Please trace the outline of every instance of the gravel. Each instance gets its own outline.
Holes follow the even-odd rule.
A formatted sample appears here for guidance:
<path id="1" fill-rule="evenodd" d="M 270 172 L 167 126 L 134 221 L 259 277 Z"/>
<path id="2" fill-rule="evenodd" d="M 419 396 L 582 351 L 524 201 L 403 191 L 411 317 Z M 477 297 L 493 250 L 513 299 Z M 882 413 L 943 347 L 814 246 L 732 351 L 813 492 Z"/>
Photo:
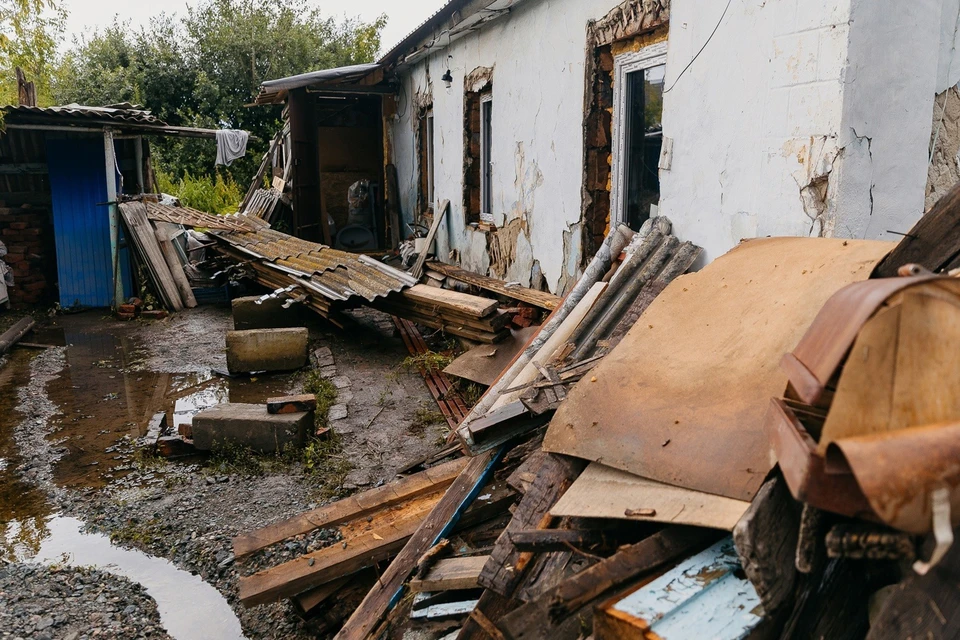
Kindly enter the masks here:
<path id="1" fill-rule="evenodd" d="M 44 640 L 85 640 L 95 638 L 132 640 L 137 639 L 163 640 L 170 637 L 162 628 L 156 605 L 140 585 L 98 570 L 83 568 L 52 567 L 27 563 L 0 565 L 0 638 Z"/>

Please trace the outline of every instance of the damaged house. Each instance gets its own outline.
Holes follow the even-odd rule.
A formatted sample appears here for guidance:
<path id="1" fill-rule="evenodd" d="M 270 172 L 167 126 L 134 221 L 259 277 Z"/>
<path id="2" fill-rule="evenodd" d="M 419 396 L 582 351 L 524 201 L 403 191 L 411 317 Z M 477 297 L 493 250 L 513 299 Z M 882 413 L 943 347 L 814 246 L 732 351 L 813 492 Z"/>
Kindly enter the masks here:
<path id="1" fill-rule="evenodd" d="M 777 235 L 896 239 L 958 178 L 956 116 L 947 99 L 957 100 L 957 3 L 932 0 L 919 6 L 834 0 L 809 6 L 796 0 L 772 3 L 756 1 L 702 4 L 686 0 L 554 0 L 452 0 L 376 63 L 264 82 L 258 104 L 286 104 L 292 129 L 293 195 L 300 237 L 336 242 L 337 229 L 347 225 L 348 187 L 359 179 L 369 180 L 375 212 L 366 246 L 395 247 L 416 222 L 428 227 L 438 202 L 451 202 L 437 235 L 436 254 L 469 270 L 557 293 L 567 291 L 612 224 L 623 221 L 636 229 L 656 208 L 674 222 L 677 235 L 705 248 L 701 262 L 710 262 L 745 238 Z M 329 222 L 315 230 L 324 209 Z"/>

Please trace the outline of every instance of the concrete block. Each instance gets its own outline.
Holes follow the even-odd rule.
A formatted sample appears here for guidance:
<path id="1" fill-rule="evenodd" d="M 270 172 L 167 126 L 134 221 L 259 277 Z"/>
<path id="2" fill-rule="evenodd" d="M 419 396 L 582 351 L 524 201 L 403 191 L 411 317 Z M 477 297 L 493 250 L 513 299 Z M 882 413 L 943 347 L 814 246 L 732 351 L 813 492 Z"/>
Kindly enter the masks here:
<path id="1" fill-rule="evenodd" d="M 264 329 L 241 331 L 229 331 L 226 335 L 226 353 L 229 373 L 248 373 L 258 371 L 280 371 L 300 369 L 308 363 L 308 331 L 304 328 L 287 328 L 285 329 Z"/>
<path id="2" fill-rule="evenodd" d="M 267 453 L 282 451 L 287 445 L 302 446 L 313 423 L 313 412 L 305 412 L 281 414 L 270 414 L 265 405 L 257 404 L 224 403 L 198 413 L 193 419 L 193 441 L 197 449 L 206 450 L 225 444 L 241 445 L 258 452 Z"/>
<path id="3" fill-rule="evenodd" d="M 331 379 L 331 381 L 337 389 L 343 389 L 351 386 L 351 382 L 349 378 L 345 376 L 336 376 Z"/>
<path id="4" fill-rule="evenodd" d="M 322 366 L 320 369 L 320 373 L 321 377 L 326 378 L 332 378 L 338 375 L 338 371 L 336 365 L 331 365 L 327 366 Z"/>
<path id="5" fill-rule="evenodd" d="M 305 314 L 300 304 L 294 304 L 288 309 L 283 308 L 286 299 L 272 298 L 266 300 L 261 304 L 255 303 L 261 296 L 249 296 L 232 300 L 232 311 L 235 330 L 245 330 L 275 328 L 303 327 L 305 322 Z"/>

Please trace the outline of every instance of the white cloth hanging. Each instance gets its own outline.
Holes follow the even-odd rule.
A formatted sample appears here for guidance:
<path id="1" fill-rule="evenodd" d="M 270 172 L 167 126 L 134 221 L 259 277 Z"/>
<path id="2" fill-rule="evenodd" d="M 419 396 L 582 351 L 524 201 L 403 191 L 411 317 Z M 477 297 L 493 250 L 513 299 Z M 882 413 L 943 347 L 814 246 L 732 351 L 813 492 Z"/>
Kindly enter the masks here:
<path id="1" fill-rule="evenodd" d="M 217 149 L 216 164 L 229 166 L 234 160 L 243 157 L 246 153 L 246 149 L 249 136 L 248 132 L 241 130 L 217 130 L 216 135 Z"/>

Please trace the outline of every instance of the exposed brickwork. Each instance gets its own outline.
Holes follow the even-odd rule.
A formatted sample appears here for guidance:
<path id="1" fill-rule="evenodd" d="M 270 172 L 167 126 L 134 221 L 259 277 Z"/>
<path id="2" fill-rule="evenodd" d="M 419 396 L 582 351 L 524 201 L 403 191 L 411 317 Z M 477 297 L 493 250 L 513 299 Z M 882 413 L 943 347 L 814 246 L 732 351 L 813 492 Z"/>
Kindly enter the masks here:
<path id="1" fill-rule="evenodd" d="M 15 284 L 9 291 L 11 302 L 14 306 L 25 306 L 44 302 L 51 298 L 55 274 L 56 259 L 49 208 L 26 205 L 13 208 L 0 203 L 0 239 L 7 248 L 8 254 L 2 258 L 12 270 L 15 278 Z"/>

